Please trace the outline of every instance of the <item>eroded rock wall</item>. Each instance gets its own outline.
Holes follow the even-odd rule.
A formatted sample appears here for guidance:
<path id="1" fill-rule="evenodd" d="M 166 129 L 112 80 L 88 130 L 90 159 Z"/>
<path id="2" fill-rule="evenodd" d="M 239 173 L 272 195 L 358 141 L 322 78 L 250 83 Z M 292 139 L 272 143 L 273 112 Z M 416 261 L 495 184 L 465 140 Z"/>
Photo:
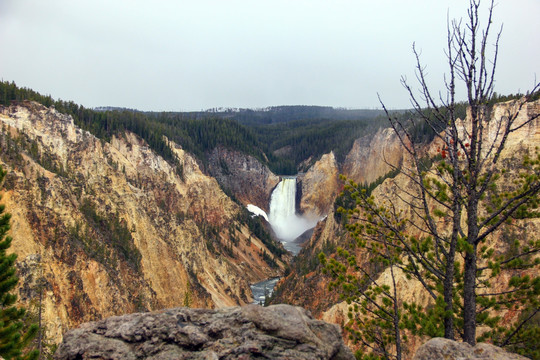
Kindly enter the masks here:
<path id="1" fill-rule="evenodd" d="M 229 191 L 244 205 L 251 204 L 255 205 L 264 210 L 268 213 L 271 193 L 272 191 L 279 182 L 279 177 L 272 173 L 268 167 L 252 156 L 221 147 L 216 147 L 209 155 L 209 173 L 228 191 Z"/>
<path id="2" fill-rule="evenodd" d="M 515 130 L 510 135 L 503 150 L 500 155 L 499 165 L 506 170 L 500 173 L 501 177 L 498 181 L 498 185 L 503 189 L 514 182 L 522 168 L 522 162 L 525 156 L 534 154 L 540 141 L 540 117 L 528 122 L 532 118 L 540 113 L 540 100 L 525 105 L 518 114 L 515 123 Z M 421 219 L 411 206 L 417 200 L 412 196 L 418 191 L 414 182 L 407 176 L 399 173 L 395 178 L 387 179 L 372 192 L 375 201 L 387 208 L 391 207 L 401 213 L 401 217 L 409 219 L 413 225 L 408 225 L 407 234 L 418 237 L 425 236 L 422 229 L 426 227 Z M 512 250 L 512 242 L 518 240 L 523 244 L 535 238 L 540 230 L 540 219 L 536 218 L 516 219 L 512 219 L 512 226 L 505 228 L 501 228 L 490 235 L 482 245 L 494 251 L 495 256 L 507 253 Z M 377 283 L 392 286 L 394 280 L 401 301 L 409 303 L 415 303 L 425 307 L 430 306 L 433 300 L 418 281 L 410 278 L 400 270 L 396 270 L 393 279 L 388 268 L 377 274 Z M 480 294 L 487 291 L 495 293 L 507 290 L 511 276 L 518 274 L 522 276 L 527 274 L 534 275 L 538 270 L 534 268 L 526 270 L 501 272 L 498 276 L 491 280 L 491 288 L 478 290 Z M 338 323 L 346 319 L 348 305 L 344 303 L 337 303 L 322 314 L 321 318 L 326 321 Z M 506 103 L 496 104 L 491 113 L 492 119 L 504 119 L 517 110 L 516 102 L 512 101 Z M 501 130 L 496 121 L 492 121 L 484 131 L 484 139 L 487 143 L 500 141 L 502 136 L 496 134 Z M 491 314 L 500 316 L 505 323 L 511 324 L 518 319 L 520 312 L 512 310 L 500 310 Z M 440 139 L 436 139 L 423 150 L 426 155 L 433 157 L 439 153 L 442 147 Z M 436 224 L 441 234 L 450 233 L 451 229 L 442 219 Z M 421 343 L 419 338 L 409 337 L 408 346 L 411 351 L 416 349 Z M 464 133 L 464 129 L 470 126 L 470 122 L 464 120 L 459 123 L 460 133 Z M 480 259 L 479 263 L 482 267 L 487 265 L 486 260 Z M 480 216 L 485 216 L 484 210 L 481 206 L 479 210 Z M 432 209 L 437 206 L 433 201 L 428 204 Z M 488 329 L 479 327 L 478 334 Z M 358 262 L 363 263 L 370 258 L 365 257 Z M 405 158 L 403 163 L 407 164 L 409 160 Z M 357 254 L 363 255 L 358 250 Z"/>
<path id="3" fill-rule="evenodd" d="M 393 169 L 401 165 L 404 156 L 399 139 L 392 128 L 379 129 L 375 135 L 371 135 L 360 138 L 355 141 L 351 150 L 346 157 L 343 166 L 343 174 L 349 179 L 359 184 L 370 184 Z"/>
<path id="4" fill-rule="evenodd" d="M 43 284 L 43 316 L 51 339 L 58 341 L 66 330 L 83 322 L 136 311 L 186 305 L 200 307 L 220 307 L 251 303 L 250 284 L 279 274 L 284 265 L 277 257 L 273 268 L 263 258 L 263 253 L 271 254 L 267 247 L 251 233 L 240 215 L 242 208 L 223 193 L 216 180 L 202 173 L 194 159 L 177 145 L 170 143 L 182 167 L 174 167 L 152 152 L 144 142 L 129 132 L 106 142 L 76 127 L 72 118 L 30 101 L 12 106 L 0 108 L 1 162 L 7 173 L 2 201 L 12 215 L 11 235 L 14 239 L 11 250 L 17 253 L 21 277 L 20 297 L 25 301 L 36 300 L 36 288 L 31 285 L 38 277 Z"/>
<path id="5" fill-rule="evenodd" d="M 299 206 L 299 211 L 306 216 L 318 219 L 324 216 L 330 212 L 333 206 L 334 202 L 339 190 L 339 169 L 333 152 L 324 155 L 304 174 L 297 179 L 301 185 L 301 198 Z"/>
<path id="6" fill-rule="evenodd" d="M 291 266 L 291 271 L 279 281 L 273 295 L 272 300 L 273 304 L 285 303 L 304 307 L 310 310 L 315 317 L 322 318 L 323 314 L 340 300 L 337 291 L 328 292 L 328 285 L 331 280 L 329 276 L 323 276 L 318 258 L 318 254 L 322 251 L 326 253 L 332 253 L 338 244 L 343 243 L 346 232 L 335 219 L 334 213 L 332 210 L 326 218 L 318 222 L 311 237 L 303 246 L 299 253 L 293 260 Z M 334 318 L 330 319 L 335 323 L 340 323 Z"/>

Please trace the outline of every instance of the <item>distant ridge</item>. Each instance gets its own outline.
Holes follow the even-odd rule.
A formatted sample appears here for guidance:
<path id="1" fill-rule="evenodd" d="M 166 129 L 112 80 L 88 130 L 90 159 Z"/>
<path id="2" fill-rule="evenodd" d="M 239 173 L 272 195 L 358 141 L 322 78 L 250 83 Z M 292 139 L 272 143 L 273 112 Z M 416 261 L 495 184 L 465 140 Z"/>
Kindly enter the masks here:
<path id="1" fill-rule="evenodd" d="M 245 108 L 236 108 L 232 107 L 228 108 L 221 107 L 198 111 L 176 112 L 173 111 L 164 113 L 172 115 L 180 115 L 187 116 L 191 118 L 201 118 L 210 116 L 233 119 L 245 125 L 257 125 L 283 123 L 300 120 L 328 120 L 332 121 L 341 120 L 361 120 L 372 119 L 384 115 L 383 110 L 373 109 L 356 109 L 336 108 L 329 106 L 301 105 L 282 105 L 255 109 Z M 147 114 L 161 114 L 162 112 L 144 112 Z"/>
<path id="2" fill-rule="evenodd" d="M 121 112 L 123 111 L 138 112 L 142 112 L 142 111 L 135 109 L 121 107 L 109 106 L 100 106 L 98 107 L 94 107 L 93 110 L 96 111 L 102 112 L 109 111 L 117 111 Z"/>

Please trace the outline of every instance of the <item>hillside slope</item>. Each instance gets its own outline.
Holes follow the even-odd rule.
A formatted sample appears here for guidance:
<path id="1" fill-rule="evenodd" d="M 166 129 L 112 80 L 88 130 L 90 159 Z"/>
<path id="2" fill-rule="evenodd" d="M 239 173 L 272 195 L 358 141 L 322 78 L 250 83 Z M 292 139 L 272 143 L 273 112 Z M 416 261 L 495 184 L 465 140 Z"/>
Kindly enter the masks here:
<path id="1" fill-rule="evenodd" d="M 347 233 L 338 222 L 340 218 L 329 215 L 327 219 L 319 224 L 312 237 L 294 261 L 291 272 L 280 282 L 272 303 L 285 302 L 291 304 L 304 306 L 310 310 L 318 317 L 338 324 L 347 321 L 347 304 L 339 302 L 337 293 L 328 293 L 327 286 L 330 278 L 322 274 L 320 265 L 316 256 L 322 251 L 329 255 L 334 253 L 337 246 L 345 246 L 347 242 Z M 500 182 L 512 183 L 525 154 L 534 154 L 540 143 L 540 122 L 538 118 L 511 134 L 501 155 L 501 161 L 509 171 L 503 173 Z M 384 202 L 414 221 L 414 211 L 408 206 L 409 196 L 406 191 L 413 188 L 412 180 L 402 173 L 393 178 L 388 178 L 371 192 L 377 202 Z M 499 254 L 510 251 L 512 243 L 517 239 L 521 241 L 535 240 L 540 230 L 540 219 L 535 217 L 527 219 L 514 219 L 512 228 L 508 231 L 499 231 L 493 235 L 485 245 Z M 428 305 L 429 299 L 419 282 L 409 279 L 403 274 L 398 274 L 396 281 L 403 301 L 414 302 L 423 305 Z M 519 114 L 516 125 L 522 123 L 540 113 L 540 100 L 525 105 Z M 375 171 L 383 153 L 372 148 L 368 152 L 364 152 L 363 159 L 357 166 L 364 164 Z M 515 105 L 514 101 L 496 104 L 491 114 L 495 118 L 504 117 Z M 378 177 L 351 167 L 347 173 L 358 181 L 374 180 Z M 492 290 L 497 291 L 504 289 L 512 274 L 505 273 L 494 280 Z M 377 266 L 369 262 L 371 255 L 364 250 L 357 250 L 357 260 L 367 268 Z M 520 311 L 508 311 L 499 313 L 506 323 L 511 323 L 519 317 Z M 436 141 L 425 145 L 425 155 L 435 156 L 441 145 Z M 391 277 L 387 271 L 380 268 L 379 283 L 390 284 Z M 395 165 L 410 161 L 405 157 L 399 158 L 389 151 L 387 159 L 395 159 Z M 494 125 L 486 130 L 485 137 L 494 139 L 498 128 Z M 409 228 L 410 235 L 418 235 L 418 229 Z M 395 142 L 389 141 L 386 146 L 387 150 L 394 147 Z M 376 140 L 378 136 L 373 139 L 372 143 L 383 143 Z M 361 143 L 357 141 L 357 148 L 362 148 Z M 417 346 L 411 340 L 410 347 Z M 384 135 L 385 131 L 381 131 L 379 135 Z M 539 270 L 532 268 L 532 273 Z M 442 220 L 439 226 L 444 227 Z"/>
<path id="2" fill-rule="evenodd" d="M 249 284 L 279 274 L 284 265 L 250 229 L 258 228 L 246 211 L 223 193 L 216 180 L 202 173 L 194 158 L 173 143 L 169 143 L 178 161 L 177 166 L 173 167 L 149 149 L 145 143 L 129 132 L 106 142 L 75 126 L 72 118 L 33 102 L 26 101 L 9 107 L 0 107 L 0 124 L 1 164 L 8 172 L 4 187 L 3 203 L 11 214 L 13 244 L 11 250 L 18 254 L 21 280 L 20 298 L 27 302 L 36 300 L 40 281 L 43 285 L 43 312 L 50 336 L 57 341 L 67 329 L 84 322 L 118 314 L 183 305 L 201 307 L 218 307 L 247 304 L 251 301 Z M 283 251 L 278 244 L 264 240 L 279 256 Z"/>

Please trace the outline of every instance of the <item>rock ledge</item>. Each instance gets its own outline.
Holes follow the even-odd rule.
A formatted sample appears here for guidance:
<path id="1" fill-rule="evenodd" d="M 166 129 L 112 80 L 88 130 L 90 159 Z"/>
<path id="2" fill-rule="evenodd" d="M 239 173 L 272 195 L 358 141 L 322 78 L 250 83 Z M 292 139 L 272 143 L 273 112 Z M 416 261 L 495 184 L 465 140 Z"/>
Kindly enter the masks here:
<path id="1" fill-rule="evenodd" d="M 152 359 L 156 360 L 179 359 L 322 359 L 344 360 L 355 359 L 343 342 L 340 329 L 335 325 L 316 320 L 303 308 L 286 305 L 276 305 L 264 308 L 256 305 L 247 306 L 213 310 L 205 309 L 176 308 L 150 313 L 139 313 L 108 318 L 104 320 L 85 324 L 65 334 L 63 341 L 55 355 L 55 359 Z"/>

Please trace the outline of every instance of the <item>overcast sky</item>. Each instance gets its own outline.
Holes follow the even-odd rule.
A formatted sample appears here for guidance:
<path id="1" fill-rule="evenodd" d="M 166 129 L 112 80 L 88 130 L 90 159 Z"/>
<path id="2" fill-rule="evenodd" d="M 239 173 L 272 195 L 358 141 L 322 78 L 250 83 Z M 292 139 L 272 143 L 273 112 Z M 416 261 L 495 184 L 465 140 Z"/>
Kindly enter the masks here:
<path id="1" fill-rule="evenodd" d="M 410 108 L 407 94 L 398 81 L 402 75 L 413 81 L 415 61 L 410 47 L 414 41 L 422 52 L 422 60 L 426 64 L 434 90 L 440 89 L 446 66 L 444 55 L 447 12 L 452 19 L 466 16 L 468 0 L 197 0 L 188 1 L 175 0 L 0 0 L 0 77 L 26 87 L 89 107 L 110 105 L 148 110 L 197 110 L 215 107 L 263 107 L 275 105 L 326 105 L 353 108 L 378 108 L 377 91 L 390 108 Z M 536 75 L 540 79 L 540 0 L 499 0 L 494 15 L 494 25 L 505 24 L 500 45 L 496 92 L 513 93 L 531 88 Z"/>

